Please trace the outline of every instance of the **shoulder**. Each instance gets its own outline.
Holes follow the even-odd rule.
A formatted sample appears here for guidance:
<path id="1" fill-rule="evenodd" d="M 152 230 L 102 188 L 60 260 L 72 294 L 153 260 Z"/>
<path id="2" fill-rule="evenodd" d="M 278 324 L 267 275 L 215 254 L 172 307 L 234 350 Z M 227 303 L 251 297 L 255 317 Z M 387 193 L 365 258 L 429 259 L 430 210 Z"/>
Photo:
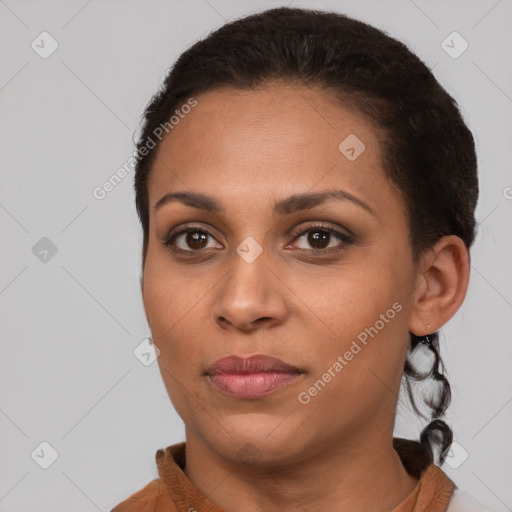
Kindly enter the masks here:
<path id="1" fill-rule="evenodd" d="M 160 483 L 158 479 L 155 479 L 137 492 L 133 494 L 113 508 L 110 512 L 155 512 L 157 503 L 157 500 L 160 493 Z"/>
<path id="2" fill-rule="evenodd" d="M 446 512 L 492 512 L 487 508 L 485 507 L 468 493 L 458 488 L 453 491 L 453 493 Z"/>
<path id="3" fill-rule="evenodd" d="M 182 442 L 157 451 L 155 456 L 159 477 L 155 479 L 110 510 L 110 512 L 178 512 L 177 506 L 172 496 L 171 489 L 173 483 L 178 486 L 176 495 L 180 496 L 179 482 L 180 464 L 184 467 L 185 455 L 185 443 Z"/>

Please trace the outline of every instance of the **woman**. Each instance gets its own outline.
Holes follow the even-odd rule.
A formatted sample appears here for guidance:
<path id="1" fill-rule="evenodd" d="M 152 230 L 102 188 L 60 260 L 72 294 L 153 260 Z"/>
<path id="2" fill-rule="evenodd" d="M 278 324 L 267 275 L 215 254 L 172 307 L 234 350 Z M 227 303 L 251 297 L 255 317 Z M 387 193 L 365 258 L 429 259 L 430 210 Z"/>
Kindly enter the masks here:
<path id="1" fill-rule="evenodd" d="M 420 60 L 402 44 L 369 25 L 338 14 L 280 7 L 226 24 L 182 54 L 145 110 L 143 130 L 137 144 L 136 203 L 144 234 L 141 285 L 145 310 L 167 393 L 185 425 L 186 441 L 156 452 L 159 477 L 114 508 L 114 512 L 149 511 L 400 511 L 452 512 L 460 508 L 461 492 L 440 468 L 452 441 L 452 432 L 442 418 L 451 398 L 439 355 L 438 330 L 455 314 L 465 298 L 469 277 L 469 249 L 474 239 L 478 184 L 474 141 L 455 103 Z M 425 402 L 430 420 L 416 441 L 393 438 L 398 393 L 404 381 L 417 413 L 411 381 L 430 382 L 432 394 Z M 431 365 L 425 373 L 416 363 L 431 354 Z"/>

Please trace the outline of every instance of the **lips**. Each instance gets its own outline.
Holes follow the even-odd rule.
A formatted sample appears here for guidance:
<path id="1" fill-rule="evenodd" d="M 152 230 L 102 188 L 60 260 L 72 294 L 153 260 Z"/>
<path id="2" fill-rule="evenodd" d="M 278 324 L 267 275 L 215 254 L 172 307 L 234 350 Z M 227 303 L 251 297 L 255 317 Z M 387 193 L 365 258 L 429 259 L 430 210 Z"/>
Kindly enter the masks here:
<path id="1" fill-rule="evenodd" d="M 274 357 L 262 355 L 257 355 L 247 358 L 232 355 L 218 360 L 206 370 L 206 374 L 216 389 L 229 396 L 237 398 L 258 398 L 269 394 L 291 383 L 300 377 L 305 372 Z"/>
<path id="2" fill-rule="evenodd" d="M 208 368 L 206 372 L 209 376 L 221 373 L 232 374 L 245 374 L 265 372 L 296 373 L 302 373 L 299 369 L 286 363 L 279 359 L 263 355 L 255 355 L 248 358 L 244 358 L 234 355 L 220 359 Z"/>

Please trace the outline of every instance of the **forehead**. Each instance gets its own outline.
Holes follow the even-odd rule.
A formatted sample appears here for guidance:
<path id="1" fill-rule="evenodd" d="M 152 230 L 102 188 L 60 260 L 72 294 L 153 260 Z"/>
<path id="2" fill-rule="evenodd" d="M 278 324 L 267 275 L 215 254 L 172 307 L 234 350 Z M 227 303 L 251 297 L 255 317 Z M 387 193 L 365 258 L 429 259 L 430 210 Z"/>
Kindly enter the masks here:
<path id="1" fill-rule="evenodd" d="M 252 90 L 221 88 L 196 96 L 197 104 L 160 142 L 148 187 L 151 206 L 157 201 L 160 194 L 174 190 L 192 189 L 207 193 L 214 191 L 231 198 L 235 196 L 248 198 L 257 190 L 271 197 L 304 192 L 311 189 L 341 186 L 352 192 L 363 194 L 370 200 L 383 193 L 382 187 L 392 187 L 382 168 L 381 148 L 377 128 L 350 104 L 343 105 L 336 100 L 332 93 L 316 88 L 280 83 L 274 83 Z"/>

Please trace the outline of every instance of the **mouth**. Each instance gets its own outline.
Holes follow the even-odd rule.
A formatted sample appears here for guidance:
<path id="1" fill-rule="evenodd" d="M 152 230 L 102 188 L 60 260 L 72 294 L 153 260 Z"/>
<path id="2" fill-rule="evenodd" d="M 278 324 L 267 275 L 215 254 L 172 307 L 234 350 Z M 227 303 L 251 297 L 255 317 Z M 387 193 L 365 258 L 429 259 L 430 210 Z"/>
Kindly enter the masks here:
<path id="1" fill-rule="evenodd" d="M 290 365 L 279 359 L 263 355 L 256 355 L 248 358 L 244 358 L 235 355 L 220 359 L 208 368 L 205 373 L 215 388 L 223 394 L 236 398 L 259 398 L 270 394 L 294 382 L 305 373 L 299 369 Z"/>

